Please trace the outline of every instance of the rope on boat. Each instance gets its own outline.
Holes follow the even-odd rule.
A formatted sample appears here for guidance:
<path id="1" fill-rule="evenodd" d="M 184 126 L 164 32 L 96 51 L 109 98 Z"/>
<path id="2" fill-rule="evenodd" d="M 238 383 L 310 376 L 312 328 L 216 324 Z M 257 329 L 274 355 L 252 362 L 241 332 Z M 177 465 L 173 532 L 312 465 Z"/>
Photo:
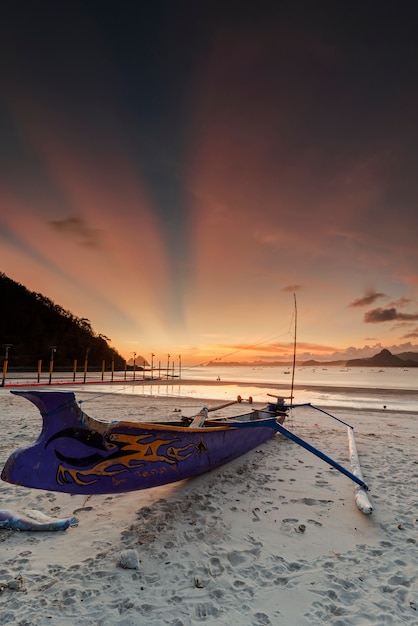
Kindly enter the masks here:
<path id="1" fill-rule="evenodd" d="M 307 406 L 319 411 L 337 421 L 344 425 L 353 429 L 354 427 L 343 420 L 326 411 L 325 410 L 310 403 L 301 403 L 303 404 L 299 404 L 291 405 L 289 408 L 293 409 L 294 408 L 304 407 Z"/>
<path id="2" fill-rule="evenodd" d="M 113 391 L 109 391 L 111 392 L 102 392 L 92 396 L 86 399 L 78 400 L 77 401 L 81 410 L 81 405 L 86 402 L 90 402 L 90 401 L 98 399 L 102 399 L 108 396 L 117 396 L 121 394 Z M 126 385 L 120 390 L 123 391 L 126 389 L 131 389 L 131 385 Z"/>
<path id="3" fill-rule="evenodd" d="M 294 348 L 296 345 L 296 297 L 294 293 L 294 318 L 293 315 L 288 329 L 275 336 L 267 338 L 257 342 L 232 351 L 221 356 L 215 357 L 211 359 L 195 365 L 190 366 L 185 368 L 183 366 L 183 371 L 189 371 L 199 367 L 210 365 L 214 364 L 219 362 L 221 365 L 221 361 L 226 358 L 245 351 L 248 350 L 252 350 L 256 347 L 273 341 L 286 336 L 292 336 L 292 333 L 290 329 L 293 319 L 295 319 L 294 342 Z"/>

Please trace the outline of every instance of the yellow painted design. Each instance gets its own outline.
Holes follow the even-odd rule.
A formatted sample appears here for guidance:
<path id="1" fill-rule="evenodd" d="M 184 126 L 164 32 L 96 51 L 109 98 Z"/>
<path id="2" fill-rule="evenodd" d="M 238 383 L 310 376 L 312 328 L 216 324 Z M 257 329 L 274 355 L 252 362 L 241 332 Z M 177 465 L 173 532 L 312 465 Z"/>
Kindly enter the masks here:
<path id="1" fill-rule="evenodd" d="M 149 434 L 139 436 L 113 432 L 105 438 L 108 451 L 120 449 L 120 454 L 112 453 L 111 457 L 97 462 L 94 466 L 87 469 L 69 468 L 60 463 L 57 469 L 57 483 L 61 485 L 70 481 L 82 485 L 89 485 L 98 481 L 100 477 L 115 477 L 111 480 L 117 481 L 117 475 L 125 472 L 132 471 L 144 466 L 148 463 L 155 463 L 162 462 L 174 466 L 180 461 L 188 459 L 202 444 L 189 443 L 184 446 L 169 445 L 175 443 L 176 439 L 161 439 Z M 140 474 L 144 476 L 166 472 L 166 468 L 156 468 Z M 161 446 L 167 446 L 165 454 L 159 453 Z M 119 479 L 123 482 L 123 476 Z"/>

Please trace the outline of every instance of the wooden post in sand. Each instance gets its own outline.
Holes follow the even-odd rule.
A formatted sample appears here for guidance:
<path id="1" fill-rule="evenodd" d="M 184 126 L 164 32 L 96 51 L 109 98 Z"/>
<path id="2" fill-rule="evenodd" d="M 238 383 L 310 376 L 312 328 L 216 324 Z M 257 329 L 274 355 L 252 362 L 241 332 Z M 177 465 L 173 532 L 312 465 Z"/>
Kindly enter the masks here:
<path id="1" fill-rule="evenodd" d="M 348 425 L 347 430 L 349 444 L 350 460 L 352 473 L 363 481 L 362 473 L 355 443 L 353 428 Z M 372 513 L 373 509 L 368 497 L 366 491 L 356 484 L 355 489 L 355 501 L 357 506 L 362 513 L 369 515 Z"/>
<path id="2" fill-rule="evenodd" d="M 3 365 L 2 384 L 3 387 L 5 384 L 5 380 L 8 367 L 8 358 L 9 350 L 12 346 L 14 344 L 2 344 L 5 349 L 5 355 Z"/>
<path id="3" fill-rule="evenodd" d="M 87 348 L 86 351 L 84 364 L 84 368 L 83 383 L 86 383 L 86 380 L 88 368 L 88 357 L 90 350 L 90 348 Z"/>
<path id="4" fill-rule="evenodd" d="M 57 349 L 57 347 L 56 346 L 52 346 L 50 347 L 51 351 L 49 369 L 49 383 L 47 384 L 51 385 L 52 381 L 52 377 L 54 361 L 54 355 Z"/>

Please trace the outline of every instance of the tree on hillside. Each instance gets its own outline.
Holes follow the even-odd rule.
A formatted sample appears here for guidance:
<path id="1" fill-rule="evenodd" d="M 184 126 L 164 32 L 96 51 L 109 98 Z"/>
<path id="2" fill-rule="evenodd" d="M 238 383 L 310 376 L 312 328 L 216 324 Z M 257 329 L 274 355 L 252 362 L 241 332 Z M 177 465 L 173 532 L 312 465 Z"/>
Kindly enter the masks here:
<path id="1" fill-rule="evenodd" d="M 56 347 L 54 358 L 55 366 L 72 368 L 75 358 L 80 364 L 84 362 L 87 351 L 90 367 L 101 367 L 102 361 L 109 367 L 113 359 L 116 369 L 122 369 L 125 365 L 125 360 L 110 344 L 110 339 L 104 335 L 95 333 L 88 318 L 79 318 L 41 294 L 29 291 L 23 286 L 7 277 L 4 273 L 0 273 L 0 345 L 13 344 L 9 354 L 9 365 L 17 367 L 36 367 L 38 360 L 49 361 L 52 347 Z"/>

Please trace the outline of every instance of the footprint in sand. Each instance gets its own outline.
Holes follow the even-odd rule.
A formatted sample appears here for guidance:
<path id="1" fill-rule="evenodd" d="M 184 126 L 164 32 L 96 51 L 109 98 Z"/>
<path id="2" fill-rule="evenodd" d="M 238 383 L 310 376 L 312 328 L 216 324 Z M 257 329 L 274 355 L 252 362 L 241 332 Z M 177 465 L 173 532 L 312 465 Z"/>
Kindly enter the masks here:
<path id="1" fill-rule="evenodd" d="M 228 560 L 233 567 L 235 567 L 242 564 L 246 562 L 247 558 L 248 557 L 244 554 L 240 552 L 236 551 L 229 553 L 226 555 Z"/>
<path id="2" fill-rule="evenodd" d="M 195 614 L 198 619 L 203 620 L 207 618 L 213 617 L 218 618 L 220 613 L 216 606 L 210 602 L 206 602 L 204 603 L 200 603 L 196 606 L 195 610 Z"/>
<path id="3" fill-rule="evenodd" d="M 223 567 L 219 558 L 217 557 L 213 557 L 210 559 L 209 566 L 210 574 L 215 577 L 215 576 L 219 576 L 224 571 L 224 567 Z"/>
<path id="4" fill-rule="evenodd" d="M 299 571 L 304 565 L 304 563 L 302 562 L 291 562 L 287 564 L 287 567 L 289 571 Z"/>
<path id="5" fill-rule="evenodd" d="M 245 591 L 251 597 L 255 596 L 254 595 L 254 591 L 252 587 L 253 586 L 248 585 L 244 580 L 240 580 L 238 579 L 233 582 L 233 588 L 237 591 Z"/>
<path id="6" fill-rule="evenodd" d="M 259 613 L 254 614 L 253 619 L 253 624 L 256 625 L 263 625 L 269 626 L 267 625 L 273 624 L 272 623 L 269 617 L 264 613 L 259 612 Z"/>

